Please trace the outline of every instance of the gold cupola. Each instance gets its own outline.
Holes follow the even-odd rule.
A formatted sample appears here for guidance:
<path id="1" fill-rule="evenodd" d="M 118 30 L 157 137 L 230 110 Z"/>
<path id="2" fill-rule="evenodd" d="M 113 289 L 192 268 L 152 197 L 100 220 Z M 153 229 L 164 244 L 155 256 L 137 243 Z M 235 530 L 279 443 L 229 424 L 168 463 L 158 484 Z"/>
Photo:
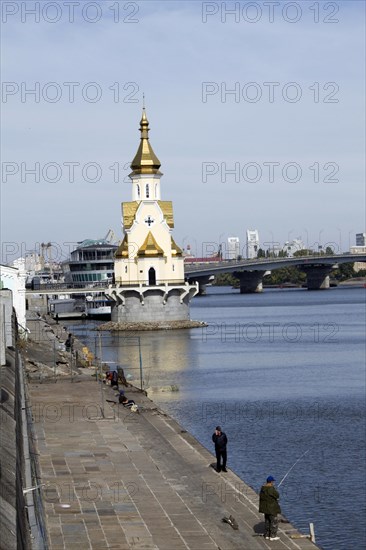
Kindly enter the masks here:
<path id="1" fill-rule="evenodd" d="M 149 142 L 149 123 L 146 114 L 145 107 L 143 107 L 142 117 L 140 123 L 141 141 L 137 152 L 131 164 L 131 169 L 134 171 L 129 175 L 146 174 L 160 174 L 159 169 L 161 164 L 154 152 Z"/>

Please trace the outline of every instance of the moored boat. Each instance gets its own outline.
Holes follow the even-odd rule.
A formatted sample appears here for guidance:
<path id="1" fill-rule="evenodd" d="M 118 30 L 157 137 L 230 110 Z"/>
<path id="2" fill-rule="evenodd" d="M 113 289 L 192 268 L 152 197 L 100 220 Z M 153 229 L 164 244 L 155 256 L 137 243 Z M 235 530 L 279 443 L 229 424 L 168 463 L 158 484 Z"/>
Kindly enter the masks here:
<path id="1" fill-rule="evenodd" d="M 91 318 L 107 319 L 111 319 L 111 301 L 105 297 L 101 296 L 95 297 L 88 295 L 85 302 L 87 316 Z"/>

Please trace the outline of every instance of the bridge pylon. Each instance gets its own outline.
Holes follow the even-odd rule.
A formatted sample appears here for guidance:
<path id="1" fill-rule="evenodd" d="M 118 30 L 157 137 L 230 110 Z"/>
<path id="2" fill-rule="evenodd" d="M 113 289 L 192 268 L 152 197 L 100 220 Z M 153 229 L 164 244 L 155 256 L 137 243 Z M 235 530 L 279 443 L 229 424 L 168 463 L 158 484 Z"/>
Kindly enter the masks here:
<path id="1" fill-rule="evenodd" d="M 330 272 L 337 267 L 334 265 L 304 265 L 298 267 L 305 273 L 307 277 L 307 286 L 308 290 L 325 290 L 330 288 Z"/>
<path id="2" fill-rule="evenodd" d="M 263 276 L 267 273 L 271 273 L 267 271 L 257 270 L 259 271 L 238 271 L 233 273 L 234 276 L 239 279 L 240 283 L 240 294 L 255 293 L 259 293 L 263 292 Z"/>

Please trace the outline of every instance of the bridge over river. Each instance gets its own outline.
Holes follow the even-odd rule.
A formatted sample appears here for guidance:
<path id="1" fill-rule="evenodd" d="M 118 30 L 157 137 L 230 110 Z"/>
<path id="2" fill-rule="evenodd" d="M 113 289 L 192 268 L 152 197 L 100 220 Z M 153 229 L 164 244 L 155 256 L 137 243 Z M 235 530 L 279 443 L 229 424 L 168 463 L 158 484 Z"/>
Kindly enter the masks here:
<path id="1" fill-rule="evenodd" d="M 210 261 L 190 262 L 185 265 L 185 274 L 188 281 L 198 281 L 200 288 L 200 294 L 204 293 L 206 285 L 213 279 L 216 274 L 225 273 L 231 273 L 240 280 L 240 293 L 247 293 L 260 292 L 263 287 L 263 277 L 267 274 L 276 269 L 288 267 L 296 267 L 307 274 L 307 289 L 312 290 L 325 289 L 329 288 L 329 275 L 332 270 L 337 268 L 339 264 L 347 263 L 362 262 L 366 262 L 366 254 L 352 254 L 348 253 L 337 255 L 317 255 L 297 257 L 265 258 L 261 258 L 237 261 L 233 260 L 227 260 L 215 262 Z"/>
<path id="2" fill-rule="evenodd" d="M 296 266 L 307 274 L 307 286 L 309 290 L 325 289 L 329 288 L 329 273 L 343 263 L 366 262 L 366 254 L 342 254 L 340 255 L 320 255 L 284 258 L 264 258 L 238 261 L 232 260 L 213 261 L 209 259 L 202 261 L 192 261 L 185 263 L 185 277 L 188 282 L 198 282 L 201 294 L 205 293 L 205 286 L 214 279 L 215 275 L 221 273 L 232 273 L 240 280 L 240 293 L 247 293 L 260 292 L 262 288 L 262 281 L 264 276 L 274 270 L 285 267 Z M 26 293 L 33 294 L 53 295 L 70 294 L 95 294 L 105 292 L 112 286 L 106 281 L 84 287 L 79 284 L 61 283 L 50 283 L 42 284 L 37 288 L 27 289 Z M 161 284 L 169 286 L 169 282 L 164 280 Z M 142 282 L 140 286 L 145 286 Z"/>

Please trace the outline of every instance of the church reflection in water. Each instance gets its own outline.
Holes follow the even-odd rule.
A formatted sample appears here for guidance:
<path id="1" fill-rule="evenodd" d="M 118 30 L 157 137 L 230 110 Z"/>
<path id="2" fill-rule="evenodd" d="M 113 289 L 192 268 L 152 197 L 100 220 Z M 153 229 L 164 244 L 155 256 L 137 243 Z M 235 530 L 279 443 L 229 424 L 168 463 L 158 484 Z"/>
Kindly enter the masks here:
<path id="1" fill-rule="evenodd" d="M 201 335 L 201 329 L 189 329 L 187 330 L 147 331 L 139 332 L 130 332 L 106 334 L 103 338 L 103 360 L 107 355 L 113 369 L 113 364 L 123 367 L 126 379 L 140 388 L 140 378 L 142 370 L 142 388 L 148 392 L 170 390 L 169 386 L 176 386 L 180 390 L 180 385 L 182 373 L 193 369 L 199 360 L 199 351 L 197 345 Z"/>

